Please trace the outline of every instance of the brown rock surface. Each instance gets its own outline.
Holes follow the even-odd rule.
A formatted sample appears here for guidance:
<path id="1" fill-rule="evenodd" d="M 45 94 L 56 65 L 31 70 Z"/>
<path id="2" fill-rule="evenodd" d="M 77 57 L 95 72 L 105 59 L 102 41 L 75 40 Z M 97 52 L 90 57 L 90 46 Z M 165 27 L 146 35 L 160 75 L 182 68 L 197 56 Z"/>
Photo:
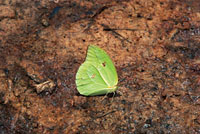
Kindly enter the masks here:
<path id="1" fill-rule="evenodd" d="M 76 133 L 85 134 L 95 133 L 96 134 L 169 134 L 196 134 L 200 133 L 200 24 L 200 1 L 176 0 L 172 1 L 156 0 L 94 0 L 82 1 L 78 0 L 34 1 L 25 0 L 20 2 L 15 0 L 4 0 L 0 2 L 0 134 L 8 133 L 38 133 L 61 133 L 72 134 Z M 84 60 L 89 43 L 97 45 L 108 52 L 116 66 L 119 78 L 119 93 L 114 95 L 109 95 L 103 100 L 104 96 L 86 97 L 78 95 L 75 83 L 75 76 L 78 68 Z"/>

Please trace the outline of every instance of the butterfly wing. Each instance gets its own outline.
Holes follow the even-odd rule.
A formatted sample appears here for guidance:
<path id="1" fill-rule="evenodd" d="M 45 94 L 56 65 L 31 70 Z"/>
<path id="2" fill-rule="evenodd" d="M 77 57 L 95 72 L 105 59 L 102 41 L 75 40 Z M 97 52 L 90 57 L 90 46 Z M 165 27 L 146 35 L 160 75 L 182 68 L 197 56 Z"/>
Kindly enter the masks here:
<path id="1" fill-rule="evenodd" d="M 86 60 L 80 67 L 76 75 L 76 82 L 77 88 L 80 94 L 88 96 L 99 95 L 108 93 L 113 92 L 117 89 L 118 78 L 116 70 L 112 62 L 112 61 L 105 51 L 96 46 L 90 45 L 88 49 Z"/>

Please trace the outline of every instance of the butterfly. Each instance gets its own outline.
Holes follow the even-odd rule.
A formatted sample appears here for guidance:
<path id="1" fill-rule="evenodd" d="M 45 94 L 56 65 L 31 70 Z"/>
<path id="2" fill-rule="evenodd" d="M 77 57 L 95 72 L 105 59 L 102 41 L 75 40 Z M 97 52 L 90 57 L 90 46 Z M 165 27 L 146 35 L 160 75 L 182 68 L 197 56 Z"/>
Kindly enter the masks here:
<path id="1" fill-rule="evenodd" d="M 76 84 L 78 92 L 82 95 L 87 96 L 93 96 L 106 94 L 114 92 L 117 90 L 118 78 L 117 72 L 115 67 L 111 59 L 105 51 L 97 46 L 91 45 L 88 48 L 86 59 L 84 62 L 79 68 L 76 75 Z"/>

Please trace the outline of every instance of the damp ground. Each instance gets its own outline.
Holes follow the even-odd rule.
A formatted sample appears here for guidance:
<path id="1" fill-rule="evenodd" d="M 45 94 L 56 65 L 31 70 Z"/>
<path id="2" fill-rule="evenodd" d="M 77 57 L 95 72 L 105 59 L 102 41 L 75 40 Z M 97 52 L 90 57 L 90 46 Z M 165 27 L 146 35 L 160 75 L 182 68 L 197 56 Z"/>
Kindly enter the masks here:
<path id="1" fill-rule="evenodd" d="M 158 0 L 90 0 L 82 1 L 78 0 L 36 1 L 12 1 L 4 0 L 0 2 L 0 134 L 7 134 L 11 133 L 16 134 L 58 134 L 62 133 L 69 134 L 117 134 L 200 134 L 200 8 L 200 1 L 176 0 L 172 1 Z M 110 94 L 106 96 L 85 97 L 78 94 L 75 83 L 75 75 L 80 65 L 84 62 L 88 45 L 91 44 L 97 45 L 103 49 L 109 54 L 115 65 L 117 70 L 119 79 L 118 90 L 115 94 Z"/>

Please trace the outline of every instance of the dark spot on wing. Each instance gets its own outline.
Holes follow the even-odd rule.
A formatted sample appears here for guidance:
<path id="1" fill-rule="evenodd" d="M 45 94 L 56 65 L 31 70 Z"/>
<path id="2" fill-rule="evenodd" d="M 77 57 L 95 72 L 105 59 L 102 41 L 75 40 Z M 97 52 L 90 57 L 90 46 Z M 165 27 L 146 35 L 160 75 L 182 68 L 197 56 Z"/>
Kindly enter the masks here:
<path id="1" fill-rule="evenodd" d="M 104 68 L 106 66 L 106 62 L 103 62 L 102 65 Z"/>

